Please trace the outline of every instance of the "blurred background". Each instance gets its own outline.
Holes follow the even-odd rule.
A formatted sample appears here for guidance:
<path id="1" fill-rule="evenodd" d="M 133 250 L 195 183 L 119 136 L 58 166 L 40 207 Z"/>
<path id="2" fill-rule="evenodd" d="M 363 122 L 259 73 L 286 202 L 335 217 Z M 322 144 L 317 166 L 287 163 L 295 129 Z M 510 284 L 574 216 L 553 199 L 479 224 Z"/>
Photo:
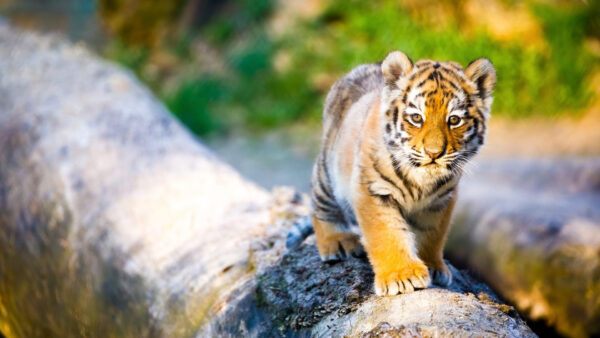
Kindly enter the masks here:
<path id="1" fill-rule="evenodd" d="M 494 157 L 527 157 L 592 156 L 600 154 L 600 1 L 430 0 L 380 1 L 324 0 L 0 0 L 0 16 L 16 26 L 43 32 L 55 32 L 86 45 L 100 55 L 129 69 L 139 77 L 183 124 L 247 177 L 268 188 L 277 185 L 291 185 L 308 192 L 312 161 L 318 150 L 322 104 L 329 88 L 338 78 L 359 64 L 379 61 L 391 50 L 402 50 L 414 60 L 425 58 L 456 61 L 464 65 L 477 58 L 487 57 L 496 65 L 498 77 L 488 142 L 479 158 Z"/>

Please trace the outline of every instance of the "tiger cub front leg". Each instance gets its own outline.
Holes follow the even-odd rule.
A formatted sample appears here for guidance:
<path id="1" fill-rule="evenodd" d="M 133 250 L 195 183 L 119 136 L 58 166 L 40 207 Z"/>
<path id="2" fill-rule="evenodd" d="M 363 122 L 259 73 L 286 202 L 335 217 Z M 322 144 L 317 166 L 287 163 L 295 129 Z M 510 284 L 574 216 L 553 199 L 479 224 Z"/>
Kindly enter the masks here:
<path id="1" fill-rule="evenodd" d="M 372 196 L 368 194 L 362 194 L 355 201 L 355 208 L 359 225 L 364 238 L 365 249 L 375 273 L 375 291 L 378 296 L 391 296 L 401 293 L 409 293 L 421 288 L 427 288 L 431 281 L 427 267 L 417 254 L 413 237 L 408 224 L 401 215 L 395 204 L 390 201 L 391 196 Z"/>
<path id="2" fill-rule="evenodd" d="M 358 235 L 352 232 L 334 224 L 326 221 L 320 220 L 313 216 L 312 220 L 317 242 L 317 247 L 319 251 L 321 259 L 326 262 L 346 259 L 349 255 L 356 256 L 364 255 L 364 251 Z"/>
<path id="3" fill-rule="evenodd" d="M 417 248 L 419 257 L 423 259 L 428 267 L 434 283 L 443 286 L 447 286 L 451 284 L 452 280 L 452 274 L 448 267 L 443 260 L 443 249 L 449 229 L 451 216 L 456 200 L 456 192 L 444 208 L 440 210 L 427 212 L 427 211 L 416 214 L 417 222 L 423 231 L 416 234 Z"/>

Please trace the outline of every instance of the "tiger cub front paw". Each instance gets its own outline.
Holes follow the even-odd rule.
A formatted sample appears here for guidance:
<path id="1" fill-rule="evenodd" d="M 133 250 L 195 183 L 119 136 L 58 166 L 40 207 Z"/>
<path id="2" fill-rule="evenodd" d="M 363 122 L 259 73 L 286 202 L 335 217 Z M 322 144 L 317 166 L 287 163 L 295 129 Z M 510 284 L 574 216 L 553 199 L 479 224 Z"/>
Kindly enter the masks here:
<path id="1" fill-rule="evenodd" d="M 435 284 L 441 286 L 447 286 L 451 284 L 452 282 L 452 274 L 446 264 L 442 262 L 442 263 L 435 267 L 430 268 L 430 273 Z"/>
<path id="2" fill-rule="evenodd" d="M 404 265 L 396 269 L 385 271 L 376 272 L 375 277 L 375 291 L 378 296 L 393 296 L 402 293 L 410 293 L 417 289 L 421 289 L 426 288 L 430 285 L 431 281 L 428 269 L 424 263 L 416 261 Z"/>
<path id="3" fill-rule="evenodd" d="M 332 234 L 321 239 L 317 237 L 317 244 L 322 261 L 329 262 L 343 260 L 351 255 L 357 257 L 365 255 L 365 252 L 360 242 L 359 236 L 353 233 L 341 233 L 339 234 Z"/>

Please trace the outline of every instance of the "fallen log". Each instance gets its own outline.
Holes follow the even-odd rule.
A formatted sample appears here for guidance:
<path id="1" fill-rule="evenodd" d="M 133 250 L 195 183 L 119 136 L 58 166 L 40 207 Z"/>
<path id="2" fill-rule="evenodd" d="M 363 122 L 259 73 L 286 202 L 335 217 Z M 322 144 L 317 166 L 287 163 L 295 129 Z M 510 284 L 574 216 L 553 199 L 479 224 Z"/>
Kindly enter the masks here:
<path id="1" fill-rule="evenodd" d="M 516 305 L 517 309 L 531 319 L 545 321 L 563 335 L 573 337 L 584 337 L 600 334 L 600 159 L 557 159 L 532 161 L 522 160 L 482 162 L 463 182 L 452 231 L 446 248 L 454 260 L 463 262 L 475 270 L 505 299 Z"/>
<path id="2" fill-rule="evenodd" d="M 55 37 L 23 32 L 0 24 L 0 330 L 8 337 L 67 336 L 257 336 L 261 335 L 372 336 L 385 333 L 421 335 L 483 335 L 534 336 L 512 308 L 503 304 L 485 286 L 454 268 L 455 282 L 449 289 L 433 288 L 400 297 L 380 298 L 373 296 L 371 269 L 365 260 L 351 260 L 333 265 L 322 265 L 310 240 L 291 252 L 285 249 L 285 236 L 294 220 L 307 214 L 306 201 L 296 194 L 281 190 L 270 194 L 239 176 L 190 135 L 130 73 L 100 60 L 78 46 L 72 46 Z"/>

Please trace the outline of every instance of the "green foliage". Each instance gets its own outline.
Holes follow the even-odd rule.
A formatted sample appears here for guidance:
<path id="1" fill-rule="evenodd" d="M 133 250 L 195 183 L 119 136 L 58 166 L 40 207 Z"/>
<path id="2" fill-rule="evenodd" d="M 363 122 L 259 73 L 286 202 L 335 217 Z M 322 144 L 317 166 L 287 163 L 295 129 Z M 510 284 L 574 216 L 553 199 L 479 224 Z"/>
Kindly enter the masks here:
<path id="1" fill-rule="evenodd" d="M 547 46 L 527 46 L 519 42 L 499 42 L 482 31 L 474 35 L 465 35 L 452 19 L 442 28 L 419 22 L 395 0 L 370 1 L 348 0 L 333 0 L 321 15 L 305 21 L 282 37 L 273 40 L 265 20 L 274 11 L 273 0 L 238 0 L 230 3 L 228 9 L 197 32 L 188 34 L 174 43 L 164 43 L 184 62 L 195 57 L 188 46 L 196 33 L 213 46 L 222 57 L 227 69 L 207 70 L 198 75 L 191 75 L 168 93 L 161 92 L 160 83 L 153 79 L 150 84 L 167 102 L 170 109 L 197 134 L 223 132 L 234 125 L 249 128 L 269 128 L 301 120 L 310 122 L 319 120 L 327 85 L 359 64 L 381 61 L 391 50 L 402 50 L 414 60 L 422 59 L 453 60 L 465 66 L 474 59 L 485 57 L 494 62 L 498 75 L 493 112 L 512 116 L 553 115 L 567 111 L 575 112 L 587 104 L 591 96 L 587 77 L 598 61 L 583 48 L 585 37 L 600 32 L 600 5 L 553 6 L 531 3 L 529 9 L 540 22 L 544 30 Z M 113 43 L 109 56 L 139 73 L 148 58 L 148 50 Z M 289 58 L 286 66 L 274 68 L 274 59 L 283 54 Z"/>
<path id="2" fill-rule="evenodd" d="M 262 22 L 272 10 L 273 6 L 271 0 L 243 0 L 238 3 L 240 10 L 231 15 L 217 18 L 209 25 L 202 30 L 202 34 L 219 47 L 230 72 L 227 76 L 215 74 L 202 74 L 200 78 L 192 79 L 179 87 L 175 93 L 167 95 L 168 107 L 186 124 L 190 124 L 194 132 L 203 135 L 214 131 L 221 132 L 234 125 L 242 125 L 247 128 L 269 128 L 292 122 L 307 115 L 307 102 L 319 102 L 319 93 L 306 84 L 306 74 L 299 72 L 288 72 L 281 74 L 275 71 L 273 67 L 274 56 L 280 45 L 269 38 L 264 29 Z M 240 43 L 239 36 L 249 36 Z M 208 85 L 215 85 L 216 88 L 208 89 Z M 312 103 L 311 108 L 318 107 Z"/>
<path id="3" fill-rule="evenodd" d="M 234 71 L 245 79 L 250 79 L 262 72 L 269 72 L 270 70 L 272 55 L 272 46 L 269 40 L 266 37 L 262 36 L 251 41 L 242 48 L 232 52 L 228 59 L 229 64 Z"/>
<path id="4" fill-rule="evenodd" d="M 534 13 L 540 18 L 546 34 L 546 38 L 552 49 L 552 53 L 549 61 L 550 65 L 556 72 L 556 81 L 555 100 L 559 105 L 569 107 L 582 107 L 590 96 L 584 80 L 593 61 L 592 57 L 584 50 L 582 42 L 588 30 L 600 17 L 599 5 L 595 2 L 594 8 L 584 7 L 566 10 L 545 5 L 532 6 Z"/>
<path id="5" fill-rule="evenodd" d="M 242 47 L 232 50 L 226 61 L 234 75 L 226 77 L 204 74 L 179 86 L 175 92 L 166 96 L 166 101 L 169 108 L 183 123 L 187 125 L 197 134 L 204 135 L 215 132 L 223 132 L 233 125 L 242 125 L 248 128 L 265 128 L 274 127 L 297 120 L 305 115 L 307 102 L 313 102 L 312 107 L 317 107 L 314 103 L 319 94 L 306 85 L 304 74 L 299 72 L 282 75 L 276 73 L 271 64 L 273 48 L 270 41 L 263 36 L 251 41 Z"/>
<path id="6" fill-rule="evenodd" d="M 206 75 L 192 81 L 182 84 L 174 94 L 166 96 L 165 100 L 168 108 L 176 115 L 178 119 L 195 133 L 200 135 L 223 132 L 224 122 L 216 113 L 219 109 L 219 105 L 230 98 L 230 90 L 222 80 Z"/>
<path id="7" fill-rule="evenodd" d="M 273 9 L 274 4 L 273 4 L 272 0 L 242 0 L 244 12 L 245 11 L 251 21 L 255 22 L 259 22 L 270 14 Z"/>
<path id="8" fill-rule="evenodd" d="M 567 10 L 548 7 L 539 7 L 536 13 L 543 17 L 551 50 L 550 56 L 540 50 L 515 43 L 502 43 L 495 41 L 484 33 L 469 37 L 465 36 L 455 26 L 441 30 L 420 25 L 394 1 L 373 2 L 347 1 L 337 1 L 318 19 L 308 23 L 303 31 L 298 31 L 287 37 L 291 41 L 303 40 L 309 42 L 304 44 L 291 44 L 296 58 L 296 67 L 301 67 L 309 75 L 325 72 L 342 74 L 358 64 L 379 61 L 391 50 L 402 50 L 415 60 L 421 59 L 454 60 L 466 66 L 470 61 L 482 57 L 489 58 L 498 70 L 498 81 L 495 93 L 494 112 L 519 116 L 539 114 L 550 115 L 569 109 L 582 107 L 588 100 L 589 94 L 585 85 L 585 77 L 592 61 L 582 48 L 583 31 L 585 10 Z"/>
<path id="9" fill-rule="evenodd" d="M 177 24 L 176 19 L 186 0 L 98 0 L 99 13 L 102 20 L 104 28 L 110 33 L 129 45 L 144 46 L 149 48 L 155 46 L 160 39 L 163 38 L 170 28 L 174 28 Z"/>
<path id="10" fill-rule="evenodd" d="M 211 42 L 217 45 L 222 46 L 244 34 L 251 33 L 261 32 L 265 29 L 261 25 L 270 14 L 274 8 L 273 0 L 239 0 L 230 2 L 231 9 L 228 12 L 213 19 L 211 23 L 202 30 L 202 35 Z"/>
<path id="11" fill-rule="evenodd" d="M 139 77 L 142 68 L 148 59 L 149 55 L 149 51 L 147 48 L 140 46 L 130 46 L 117 39 L 110 42 L 105 51 L 105 56 L 134 71 Z"/>
<path id="12" fill-rule="evenodd" d="M 219 18 L 214 20 L 212 24 L 207 27 L 203 30 L 204 36 L 212 43 L 216 45 L 222 45 L 228 41 L 235 33 L 235 23 L 229 19 L 223 18 Z"/>

